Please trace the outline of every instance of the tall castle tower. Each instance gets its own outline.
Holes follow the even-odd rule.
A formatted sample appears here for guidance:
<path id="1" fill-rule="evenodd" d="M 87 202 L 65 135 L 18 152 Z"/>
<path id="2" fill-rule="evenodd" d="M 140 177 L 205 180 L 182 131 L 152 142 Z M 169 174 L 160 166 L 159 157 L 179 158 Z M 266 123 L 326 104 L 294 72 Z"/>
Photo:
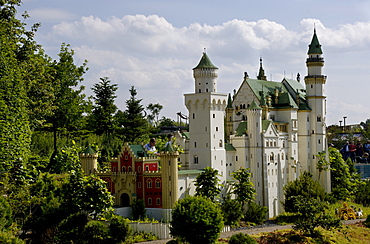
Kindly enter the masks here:
<path id="1" fill-rule="evenodd" d="M 226 177 L 226 153 L 224 145 L 225 141 L 224 136 L 224 112 L 227 105 L 227 94 L 217 93 L 217 85 L 218 69 L 211 61 L 205 51 L 199 63 L 193 70 L 193 76 L 195 80 L 195 93 L 189 94 L 185 94 L 185 104 L 189 112 L 189 130 L 190 134 L 189 157 L 189 169 L 202 169 L 206 167 L 211 167 L 218 170 L 223 184 Z"/>
<path id="2" fill-rule="evenodd" d="M 327 77 L 322 74 L 322 69 L 324 65 L 324 59 L 322 56 L 323 53 L 316 34 L 316 30 L 314 28 L 314 33 L 308 52 L 308 57 L 306 61 L 307 71 L 307 76 L 305 77 L 306 91 L 306 97 L 308 104 L 312 110 L 309 117 L 307 118 L 307 122 L 311 130 L 308 132 L 310 135 L 307 148 L 310 160 L 308 161 L 307 170 L 313 173 L 315 178 L 319 179 L 319 173 L 316 168 L 318 159 L 316 156 L 319 152 L 327 151 L 326 129 L 325 125 L 326 113 L 326 97 L 324 94 L 324 89 Z M 327 190 L 330 189 L 330 178 L 326 174 L 329 172 L 321 172 L 320 180 L 322 184 Z"/>

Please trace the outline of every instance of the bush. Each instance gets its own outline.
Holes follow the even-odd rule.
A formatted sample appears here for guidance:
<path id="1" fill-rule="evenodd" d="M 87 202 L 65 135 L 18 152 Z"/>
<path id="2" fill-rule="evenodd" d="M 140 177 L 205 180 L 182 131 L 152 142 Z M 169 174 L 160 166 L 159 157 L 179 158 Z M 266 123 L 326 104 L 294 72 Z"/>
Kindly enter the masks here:
<path id="1" fill-rule="evenodd" d="M 82 237 L 83 243 L 90 244 L 103 244 L 108 243 L 109 239 L 109 231 L 107 226 L 103 223 L 99 221 L 94 220 L 89 222 L 88 222 L 85 227 L 81 237 Z"/>
<path id="2" fill-rule="evenodd" d="M 233 235 L 232 235 L 230 239 L 229 240 L 229 244 L 257 244 L 257 241 L 253 238 L 248 235 L 249 234 L 238 233 Z"/>
<path id="3" fill-rule="evenodd" d="M 131 236 L 133 231 L 130 225 L 128 220 L 121 216 L 113 216 L 110 223 L 109 228 L 111 235 L 112 238 L 117 242 L 123 242 L 130 236 Z"/>
<path id="4" fill-rule="evenodd" d="M 186 241 L 192 244 L 199 244 L 197 243 L 208 244 L 215 243 L 223 227 L 223 218 L 220 207 L 210 200 L 200 196 L 194 197 L 190 196 L 178 201 L 172 211 L 172 218 L 170 230 L 173 237 L 178 238 L 182 241 Z"/>
<path id="5" fill-rule="evenodd" d="M 370 228 L 370 215 L 368 215 L 366 219 L 363 223 L 363 225 L 367 227 L 368 228 Z"/>
<path id="6" fill-rule="evenodd" d="M 229 197 L 225 197 L 223 202 L 221 206 L 221 209 L 224 217 L 224 221 L 226 225 L 238 225 L 239 220 L 243 217 L 242 206 L 243 205 L 236 200 Z"/>
<path id="7" fill-rule="evenodd" d="M 133 220 L 144 220 L 146 217 L 146 211 L 144 201 L 143 199 L 134 199 L 132 204 L 131 207 L 131 216 Z"/>
<path id="8" fill-rule="evenodd" d="M 259 225 L 265 223 L 266 219 L 266 215 L 268 211 L 268 208 L 264 206 L 261 206 L 254 202 L 252 202 L 247 205 L 247 209 L 245 215 L 244 214 L 244 219 L 249 222 L 251 222 Z"/>
<path id="9" fill-rule="evenodd" d="M 12 213 L 11 208 L 9 204 L 4 197 L 0 195 L 0 231 L 8 229 L 11 225 L 13 221 L 12 217 Z"/>
<path id="10" fill-rule="evenodd" d="M 22 240 L 16 237 L 11 233 L 6 231 L 0 231 L 0 243 L 13 244 L 23 244 L 26 243 Z"/>
<path id="11" fill-rule="evenodd" d="M 58 227 L 59 228 L 59 232 L 57 236 L 57 239 L 61 244 L 66 243 L 70 243 L 74 241 L 79 240 L 86 224 L 88 223 L 88 220 L 86 214 L 81 213 L 77 213 L 71 215 L 65 219 L 61 221 L 61 222 Z"/>

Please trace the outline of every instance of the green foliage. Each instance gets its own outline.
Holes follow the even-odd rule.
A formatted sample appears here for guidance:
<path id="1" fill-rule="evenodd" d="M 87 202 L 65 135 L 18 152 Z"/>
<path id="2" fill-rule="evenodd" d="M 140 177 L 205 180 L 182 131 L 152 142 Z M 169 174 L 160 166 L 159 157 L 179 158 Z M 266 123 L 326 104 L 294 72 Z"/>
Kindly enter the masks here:
<path id="1" fill-rule="evenodd" d="M 369 207 L 370 205 L 370 181 L 368 180 L 363 180 L 358 182 L 357 191 L 354 196 L 354 200 L 355 202 L 363 205 L 364 206 Z"/>
<path id="2" fill-rule="evenodd" d="M 65 219 L 61 221 L 58 227 L 59 231 L 56 238 L 58 241 L 58 243 L 63 244 L 72 243 L 75 241 L 79 240 L 88 221 L 86 214 L 81 213 L 77 213 L 69 216 Z"/>
<path id="3" fill-rule="evenodd" d="M 243 219 L 246 221 L 254 223 L 258 225 L 265 223 L 266 219 L 266 215 L 268 211 L 268 208 L 264 206 L 261 206 L 254 202 L 251 202 L 247 204 L 247 208 Z"/>
<path id="4" fill-rule="evenodd" d="M 342 157 L 341 153 L 335 148 L 329 148 L 330 164 L 331 175 L 332 195 L 335 199 L 340 200 L 345 200 L 353 196 L 356 191 L 356 187 L 359 181 L 359 177 L 354 168 L 353 162 L 350 159 L 345 162 Z"/>
<path id="5" fill-rule="evenodd" d="M 177 202 L 172 212 L 172 218 L 170 230 L 172 236 L 188 242 L 191 244 L 202 243 L 206 244 L 209 243 L 215 243 L 223 227 L 223 218 L 221 210 L 218 206 L 209 199 L 199 196 L 189 196 Z"/>
<path id="6" fill-rule="evenodd" d="M 118 242 L 117 243 L 126 241 L 132 234 L 133 231 L 130 225 L 128 220 L 121 216 L 116 215 L 112 217 L 112 218 L 110 221 L 109 229 L 112 237 L 114 241 Z"/>
<path id="7" fill-rule="evenodd" d="M 247 234 L 242 233 L 238 233 L 233 235 L 232 235 L 229 240 L 229 244 L 257 244 L 257 241 L 253 238 Z"/>
<path id="8" fill-rule="evenodd" d="M 274 218 L 274 222 L 279 225 L 282 225 L 293 224 L 297 218 L 298 214 L 297 213 L 283 212 Z"/>
<path id="9" fill-rule="evenodd" d="M 329 170 L 330 163 L 326 160 L 326 152 L 324 151 L 320 152 L 318 152 L 317 156 L 316 154 L 317 159 L 318 159 L 316 168 L 318 169 L 319 173 L 318 180 L 320 180 L 321 175 L 322 171 L 326 171 Z"/>
<path id="10" fill-rule="evenodd" d="M 117 84 L 111 84 L 108 77 L 103 77 L 105 78 L 100 78 L 100 82 L 94 85 L 92 89 L 96 95 L 93 97 L 95 104 L 92 112 L 90 121 L 91 125 L 90 126 L 97 135 L 107 134 L 111 134 L 114 130 L 116 126 L 114 119 L 114 114 L 116 113 L 117 107 L 114 103 L 116 97 L 115 93 L 118 88 Z"/>
<path id="11" fill-rule="evenodd" d="M 301 195 L 294 197 L 294 207 L 297 211 L 299 213 L 298 217 L 295 222 L 293 229 L 301 231 L 305 235 L 310 236 L 314 236 L 318 234 L 315 230 L 319 226 L 327 230 L 330 230 L 341 227 L 341 223 L 340 219 L 336 218 L 325 212 L 327 208 L 327 204 L 316 198 L 308 198 Z"/>
<path id="12" fill-rule="evenodd" d="M 316 181 L 312 180 L 312 173 L 304 172 L 299 178 L 295 180 L 290 182 L 284 186 L 283 191 L 284 191 L 285 199 L 283 203 L 285 211 L 289 212 L 293 212 L 293 213 L 298 211 L 294 203 L 295 197 L 300 196 L 310 199 L 311 198 L 319 199 L 323 201 L 327 199 L 327 194 L 322 186 Z"/>
<path id="13" fill-rule="evenodd" d="M 232 173 L 233 177 L 236 181 L 232 184 L 233 188 L 232 193 L 236 194 L 236 199 L 244 205 L 244 204 L 249 203 L 253 200 L 256 193 L 255 192 L 254 186 L 250 179 L 251 175 L 251 174 L 248 169 L 247 169 L 242 168 Z"/>
<path id="14" fill-rule="evenodd" d="M 107 226 L 108 225 L 106 225 L 100 221 L 93 220 L 93 221 L 88 222 L 85 226 L 81 236 L 81 239 L 84 241 L 81 243 L 92 244 L 107 244 L 110 237 L 109 234 L 109 230 Z"/>
<path id="15" fill-rule="evenodd" d="M 233 226 L 238 225 L 239 220 L 243 217 L 243 213 L 242 204 L 235 199 L 231 199 L 229 194 L 228 196 L 224 198 L 222 203 L 221 205 L 221 209 L 223 214 L 224 220 L 225 225 L 231 225 Z"/>
<path id="16" fill-rule="evenodd" d="M 11 208 L 9 204 L 6 200 L 1 194 L 0 196 L 0 231 L 5 230 L 7 230 L 11 225 L 13 221 Z"/>
<path id="17" fill-rule="evenodd" d="M 1 231 L 0 229 L 0 243 L 13 244 L 22 244 L 26 243 L 22 240 L 14 236 L 14 234 L 10 232 L 6 231 Z"/>
<path id="18" fill-rule="evenodd" d="M 160 112 L 163 108 L 163 106 L 159 104 L 160 103 L 154 104 L 150 103 L 146 108 L 148 109 L 150 113 L 147 117 L 149 122 L 154 122 L 155 125 L 159 124 L 158 123 L 158 117 L 160 113 Z"/>
<path id="19" fill-rule="evenodd" d="M 118 127 L 122 129 L 120 133 L 125 136 L 124 137 L 125 142 L 132 143 L 141 141 L 141 136 L 147 134 L 147 122 L 144 116 L 144 108 L 141 104 L 142 99 L 136 99 L 137 92 L 133 85 L 129 91 L 130 93 L 130 98 L 126 102 L 126 109 L 124 112 L 118 111 L 115 116 L 118 123 Z"/>
<path id="20" fill-rule="evenodd" d="M 218 170 L 214 169 L 210 167 L 206 167 L 204 172 L 203 172 L 196 177 L 195 185 L 196 187 L 196 192 L 195 196 L 202 196 L 207 198 L 211 200 L 211 201 L 215 201 L 217 196 L 221 193 L 219 181 L 221 180 L 218 177 Z"/>
<path id="21" fill-rule="evenodd" d="M 363 223 L 363 225 L 367 227 L 368 228 L 370 228 L 370 215 L 368 215 L 366 219 Z"/>
<path id="22" fill-rule="evenodd" d="M 143 199 L 137 199 L 135 198 L 132 203 L 131 208 L 131 216 L 133 220 L 144 220 L 146 217 L 146 213 L 145 204 Z"/>
<path id="23" fill-rule="evenodd" d="M 153 241 L 158 240 L 158 237 L 153 234 L 154 233 L 148 232 L 138 231 L 140 232 L 135 232 L 135 233 L 127 239 L 125 243 L 137 243 L 147 241 Z"/>

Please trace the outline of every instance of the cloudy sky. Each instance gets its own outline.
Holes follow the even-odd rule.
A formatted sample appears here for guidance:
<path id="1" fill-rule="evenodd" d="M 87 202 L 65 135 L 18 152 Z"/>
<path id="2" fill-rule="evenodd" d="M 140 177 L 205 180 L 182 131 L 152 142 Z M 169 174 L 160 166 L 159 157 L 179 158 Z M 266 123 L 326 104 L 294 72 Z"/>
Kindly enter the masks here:
<path id="1" fill-rule="evenodd" d="M 40 22 L 41 26 L 35 39 L 45 48 L 47 54 L 56 59 L 62 42 L 70 44 L 75 53 L 75 62 L 80 65 L 87 59 L 89 70 L 85 76 L 86 94 L 92 95 L 91 87 L 102 77 L 109 77 L 111 81 L 119 86 L 116 104 L 120 109 L 125 110 L 125 102 L 129 97 L 129 87 L 136 86 L 138 97 L 143 99 L 142 104 L 159 103 L 165 106 L 160 115 L 176 119 L 176 112 L 187 113 L 182 94 L 194 92 L 194 81 L 192 77 L 192 68 L 198 64 L 204 48 L 214 64 L 219 68 L 218 92 L 231 93 L 240 86 L 245 70 L 251 78 L 255 78 L 259 67 L 259 58 L 262 57 L 266 76 L 275 81 L 280 81 L 285 77 L 294 79 L 299 72 L 303 78 L 307 73 L 305 63 L 308 47 L 315 27 L 324 53 L 325 65 L 323 70 L 327 78 L 326 92 L 327 98 L 327 124 L 339 124 L 345 115 L 347 124 L 355 124 L 370 118 L 370 0 L 350 0 L 262 0 L 258 1 L 236 0 L 227 1 L 215 0 L 181 0 L 76 0 L 25 0 L 18 12 L 27 11 L 31 17 L 25 22 L 30 23 Z"/>

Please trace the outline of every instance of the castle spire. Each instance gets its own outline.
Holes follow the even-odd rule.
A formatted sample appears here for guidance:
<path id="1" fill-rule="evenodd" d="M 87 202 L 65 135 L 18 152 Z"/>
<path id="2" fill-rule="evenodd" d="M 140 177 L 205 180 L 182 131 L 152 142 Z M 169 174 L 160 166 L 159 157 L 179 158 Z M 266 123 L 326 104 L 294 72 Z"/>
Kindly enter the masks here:
<path id="1" fill-rule="evenodd" d="M 262 65 L 262 57 L 260 57 L 260 64 L 259 73 L 257 77 L 258 80 L 267 80 L 266 75 L 265 77 L 265 72 Z"/>

